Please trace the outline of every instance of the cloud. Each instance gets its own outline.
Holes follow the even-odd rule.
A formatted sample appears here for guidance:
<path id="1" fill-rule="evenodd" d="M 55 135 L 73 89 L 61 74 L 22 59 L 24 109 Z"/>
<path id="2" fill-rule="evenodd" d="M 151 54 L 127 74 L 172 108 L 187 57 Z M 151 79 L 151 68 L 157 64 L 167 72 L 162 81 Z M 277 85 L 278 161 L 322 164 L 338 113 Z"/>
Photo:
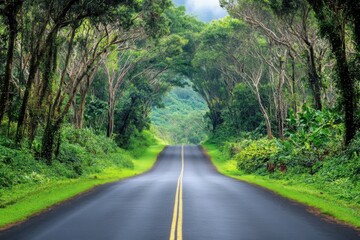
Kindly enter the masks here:
<path id="1" fill-rule="evenodd" d="M 219 0 L 186 0 L 180 1 L 182 0 L 177 0 L 176 3 L 186 6 L 187 12 L 199 17 L 202 20 L 207 22 L 212 20 L 221 18 L 227 15 L 227 14 L 226 10 L 220 7 L 220 5 Z"/>

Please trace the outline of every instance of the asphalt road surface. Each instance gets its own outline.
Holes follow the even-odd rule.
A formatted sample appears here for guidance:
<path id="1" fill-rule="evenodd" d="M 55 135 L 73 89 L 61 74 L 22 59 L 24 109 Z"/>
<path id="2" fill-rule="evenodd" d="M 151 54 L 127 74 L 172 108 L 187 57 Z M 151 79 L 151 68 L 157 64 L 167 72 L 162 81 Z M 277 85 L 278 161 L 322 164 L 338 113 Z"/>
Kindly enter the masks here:
<path id="1" fill-rule="evenodd" d="M 228 178 L 217 173 L 209 161 L 198 146 L 173 146 L 165 149 L 161 154 L 153 170 L 143 175 L 116 183 L 100 187 L 89 193 L 83 195 L 30 220 L 0 233 L 0 239 L 19 240 L 168 240 L 212 240 L 331 240 L 360 239 L 359 233 L 350 228 L 330 222 L 307 211 L 306 207 L 280 197 L 266 190 Z"/>

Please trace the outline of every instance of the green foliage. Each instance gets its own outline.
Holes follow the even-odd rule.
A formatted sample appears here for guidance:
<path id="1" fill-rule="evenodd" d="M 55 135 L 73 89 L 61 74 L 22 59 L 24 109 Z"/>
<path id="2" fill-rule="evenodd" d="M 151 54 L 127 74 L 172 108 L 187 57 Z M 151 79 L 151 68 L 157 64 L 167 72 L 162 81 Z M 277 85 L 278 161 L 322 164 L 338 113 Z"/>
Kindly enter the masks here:
<path id="1" fill-rule="evenodd" d="M 339 198 L 354 202 L 360 205 L 360 187 L 359 183 L 360 179 L 360 158 L 355 154 L 352 156 L 346 153 L 344 153 L 337 156 L 330 157 L 323 162 L 319 163 L 319 170 L 310 181 L 315 185 L 321 187 L 335 196 Z M 357 138 L 354 140 L 359 141 L 359 139 Z"/>
<path id="2" fill-rule="evenodd" d="M 225 131 L 228 136 L 231 135 L 231 136 L 240 135 L 244 132 L 253 132 L 263 124 L 263 117 L 259 110 L 258 103 L 255 96 L 251 91 L 248 86 L 244 83 L 240 83 L 236 85 L 233 91 L 233 96 L 230 101 L 228 107 L 223 110 L 222 115 L 224 122 L 221 131 Z"/>
<path id="3" fill-rule="evenodd" d="M 86 126 L 100 132 L 100 131 L 105 129 L 104 122 L 105 117 L 106 119 L 107 109 L 107 105 L 106 101 L 103 100 L 94 96 L 92 96 L 89 100 L 87 104 L 87 109 L 86 107 L 84 117 L 86 124 Z"/>
<path id="4" fill-rule="evenodd" d="M 336 154 L 341 148 L 343 128 L 340 115 L 337 112 L 328 110 L 318 111 L 311 108 L 304 107 L 297 117 L 291 111 L 289 118 L 289 128 L 291 129 L 288 133 L 288 139 L 282 143 L 281 142 L 282 153 L 278 158 L 279 161 L 290 166 L 295 166 L 309 169 L 312 172 L 316 171 L 316 166 L 313 168 L 317 161 L 321 161 L 327 156 Z"/>
<path id="5" fill-rule="evenodd" d="M 314 207 L 324 214 L 329 215 L 355 226 L 360 226 L 360 205 L 358 200 L 360 196 L 359 181 L 355 182 L 351 181 L 348 177 L 340 178 L 330 181 L 324 181 L 324 177 L 320 174 L 311 175 L 307 174 L 289 174 L 289 172 L 281 174 L 276 173 L 265 176 L 254 174 L 244 175 L 244 173 L 236 169 L 235 161 L 224 154 L 219 145 L 216 145 L 205 142 L 204 146 L 210 156 L 212 161 L 218 170 L 223 174 L 231 177 L 267 188 L 285 197 L 305 204 Z M 333 170 L 339 169 L 340 162 L 327 161 Z M 331 170 L 324 166 L 324 173 Z"/>
<path id="6" fill-rule="evenodd" d="M 308 173 L 313 174 L 319 170 L 320 162 L 324 161 L 327 157 L 336 155 L 342 150 L 342 141 L 343 126 L 339 114 L 333 111 L 328 110 L 318 111 L 308 107 L 304 107 L 302 111 L 296 115 L 291 111 L 288 119 L 289 129 L 287 133 L 287 137 L 284 141 L 276 140 L 258 139 L 249 140 L 248 137 L 235 143 L 227 143 L 230 147 L 224 150 L 231 153 L 238 162 L 239 168 L 248 173 L 256 172 L 259 170 L 264 173 L 267 170 L 273 171 L 275 168 L 279 170 L 281 166 L 290 172 L 295 173 Z M 268 169 L 270 164 L 275 165 L 270 169 Z"/>
<path id="7" fill-rule="evenodd" d="M 156 144 L 157 140 L 155 138 L 153 133 L 149 130 L 145 130 L 141 132 L 135 131 L 130 138 L 127 144 L 126 149 L 129 150 L 132 155 L 136 158 L 140 156 L 144 151 L 146 149 L 151 146 Z"/>
<path id="8" fill-rule="evenodd" d="M 359 134 L 345 150 L 343 144 L 342 138 L 344 129 L 341 118 L 338 112 L 326 109 L 322 111 L 315 110 L 305 106 L 302 111 L 296 114 L 290 111 L 288 122 L 288 128 L 286 139 L 283 141 L 276 139 L 253 138 L 243 135 L 243 138 L 223 143 L 221 148 L 224 157 L 231 160 L 224 160 L 229 162 L 224 168 L 235 161 L 237 162 L 238 172 L 230 171 L 235 174 L 251 174 L 265 176 L 271 179 L 281 180 L 290 185 L 294 184 L 307 186 L 318 190 L 329 195 L 338 200 L 354 204 L 360 204 L 360 147 L 360 136 Z M 212 139 L 213 142 L 219 143 L 219 139 Z"/>
<path id="9" fill-rule="evenodd" d="M 70 143 L 74 145 L 78 145 L 84 149 L 88 153 L 96 155 L 97 154 L 105 154 L 115 152 L 118 146 L 110 139 L 105 136 L 106 135 L 96 134 L 92 129 L 88 128 L 80 129 L 76 129 L 70 126 L 63 128 L 62 134 L 62 138 L 66 140 L 66 142 Z"/>
<path id="10" fill-rule="evenodd" d="M 171 2 L 170 0 L 143 0 L 143 17 L 146 23 L 146 28 L 145 28 L 148 32 L 149 35 L 157 37 L 157 36 L 162 35 L 168 33 L 168 26 L 166 17 L 164 13 L 164 10 L 170 7 L 172 3 Z"/>
<path id="11" fill-rule="evenodd" d="M 36 173 L 27 176 L 29 178 L 36 179 L 36 183 L 23 184 L 14 186 L 12 189 L 0 187 L 0 228 L 10 224 L 25 220 L 30 216 L 61 202 L 73 197 L 94 187 L 103 184 L 116 181 L 142 173 L 150 169 L 156 161 L 156 157 L 162 150 L 164 146 L 159 143 L 144 150 L 140 158 L 134 159 L 127 151 L 121 150 L 115 153 L 104 156 L 96 162 L 98 167 L 87 168 L 93 170 L 85 176 L 75 179 L 57 179 L 45 177 Z M 54 161 L 53 164 L 58 164 L 58 161 Z M 132 165 L 125 165 L 130 163 Z"/>
<path id="12" fill-rule="evenodd" d="M 31 153 L 26 151 L 17 149 L 13 149 L 0 145 L 0 188 L 8 188 L 14 185 L 29 182 L 33 182 L 34 178 L 28 178 L 33 174 L 43 174 L 46 167 L 44 163 L 39 161 L 35 160 Z"/>
<path id="13" fill-rule="evenodd" d="M 149 114 L 150 108 L 146 103 L 154 101 L 154 105 L 157 100 L 155 97 L 151 100 L 152 89 L 141 83 L 135 88 L 131 88 L 126 91 L 121 98 L 117 106 L 115 113 L 115 122 L 118 124 L 115 124 L 115 140 L 118 145 L 125 148 L 129 147 L 129 139 L 135 134 L 149 128 L 150 121 Z"/>
<path id="14" fill-rule="evenodd" d="M 261 139 L 254 141 L 248 141 L 244 140 L 239 147 L 238 152 L 235 157 L 238 162 L 239 169 L 247 173 L 255 172 L 261 168 L 266 169 L 268 162 L 269 164 L 279 152 L 279 147 L 277 144 L 276 140 Z"/>
<path id="15" fill-rule="evenodd" d="M 198 144 L 206 139 L 207 135 L 207 122 L 203 119 L 207 109 L 206 103 L 202 100 L 200 96 L 189 87 L 184 88 L 175 88 L 166 95 L 163 99 L 164 106 L 160 108 L 153 108 L 151 115 L 151 119 L 153 126 L 157 132 L 157 135 L 161 138 L 172 144 L 188 143 L 193 144 Z"/>
<path id="16" fill-rule="evenodd" d="M 9 188 L 21 184 L 38 184 L 43 182 L 52 181 L 69 178 L 78 178 L 82 176 L 103 171 L 108 168 L 112 167 L 117 168 L 133 168 L 134 166 L 131 159 L 125 151 L 119 149 L 114 141 L 101 135 L 95 134 L 93 130 L 89 129 L 75 129 L 71 126 L 67 126 L 62 129 L 61 136 L 62 143 L 60 147 L 59 152 L 55 160 L 50 166 L 41 161 L 36 159 L 31 151 L 25 148 L 21 149 L 17 149 L 11 148 L 11 144 L 4 137 L 0 143 L 0 188 Z M 154 144 L 154 142 L 147 144 L 142 148 L 143 151 L 149 146 Z"/>

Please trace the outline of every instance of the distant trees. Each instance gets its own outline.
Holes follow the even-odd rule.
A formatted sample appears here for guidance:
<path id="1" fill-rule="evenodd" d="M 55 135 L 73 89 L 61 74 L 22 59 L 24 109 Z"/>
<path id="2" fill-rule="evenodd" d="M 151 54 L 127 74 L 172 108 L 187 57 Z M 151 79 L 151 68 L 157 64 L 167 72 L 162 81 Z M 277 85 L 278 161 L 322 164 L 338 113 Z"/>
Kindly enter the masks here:
<path id="1" fill-rule="evenodd" d="M 164 98 L 164 105 L 153 110 L 151 114 L 152 124 L 156 132 L 164 139 L 171 144 L 178 144 L 183 143 L 194 144 L 198 144 L 206 139 L 208 120 L 204 116 L 207 110 L 207 106 L 205 102 L 198 93 L 194 92 L 189 86 L 182 89 L 178 87 L 171 90 Z"/>

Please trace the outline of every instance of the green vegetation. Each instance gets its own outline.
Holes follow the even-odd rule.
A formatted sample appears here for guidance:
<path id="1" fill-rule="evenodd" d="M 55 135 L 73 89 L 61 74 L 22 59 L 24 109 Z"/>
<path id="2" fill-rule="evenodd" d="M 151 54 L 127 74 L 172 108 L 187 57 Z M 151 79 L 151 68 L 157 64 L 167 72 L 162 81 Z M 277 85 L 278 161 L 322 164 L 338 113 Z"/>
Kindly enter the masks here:
<path id="1" fill-rule="evenodd" d="M 343 222 L 359 227 L 360 225 L 360 206 L 359 199 L 360 188 L 357 180 L 352 180 L 349 176 L 351 171 L 347 171 L 344 169 L 359 167 L 358 161 L 354 160 L 349 163 L 345 167 L 339 168 L 340 159 L 335 159 L 329 160 L 323 168 L 321 172 L 314 174 L 305 174 L 283 173 L 279 171 L 272 174 L 265 174 L 255 173 L 249 174 L 239 169 L 236 154 L 232 158 L 228 148 L 227 150 L 225 146 L 222 147 L 213 143 L 206 142 L 204 146 L 219 172 L 227 176 L 258 185 L 271 190 L 285 197 L 313 207 L 317 209 L 322 213 L 335 218 Z M 326 175 L 327 172 L 332 178 Z"/>
<path id="2" fill-rule="evenodd" d="M 66 127 L 63 133 L 65 141 L 58 157 L 51 166 L 35 159 L 32 154 L 24 150 L 17 150 L 11 149 L 1 146 L 1 154 L 2 158 L 0 172 L 0 228 L 12 223 L 24 220 L 30 216 L 51 206 L 75 196 L 96 186 L 140 174 L 150 169 L 153 165 L 158 155 L 164 146 L 157 140 L 153 138 L 151 133 L 146 132 L 137 138 L 132 138 L 130 148 L 134 150 L 123 150 L 117 147 L 115 143 L 104 136 L 95 135 L 90 129 L 76 130 L 70 127 Z"/>
<path id="3" fill-rule="evenodd" d="M 206 104 L 202 98 L 195 92 L 191 88 L 187 87 L 188 88 L 175 88 L 166 95 L 163 100 L 164 106 L 152 110 L 151 117 L 151 121 L 158 134 L 170 144 L 178 144 L 182 143 L 193 144 L 198 144 L 206 139 L 207 135 L 207 122 L 204 116 L 208 109 Z"/>
<path id="4" fill-rule="evenodd" d="M 360 181 L 359 91 L 360 69 L 360 1 L 300 0 L 219 0 L 230 16 L 205 24 L 186 14 L 184 7 L 175 7 L 170 0 L 127 0 L 105 1 L 53 0 L 10 0 L 0 2 L 0 209 L 2 225 L 15 221 L 93 186 L 136 174 L 148 170 L 161 146 L 156 145 L 150 129 L 170 143 L 199 143 L 208 138 L 207 147 L 217 146 L 224 156 L 215 155 L 215 162 L 222 172 L 268 187 L 287 196 L 317 207 L 322 211 L 359 227 Z"/>
<path id="5" fill-rule="evenodd" d="M 186 86 L 184 73 L 188 70 L 194 45 L 194 35 L 205 25 L 193 17 L 186 15 L 184 8 L 176 8 L 169 0 L 141 1 L 102 1 L 55 0 L 50 2 L 45 0 L 13 0 L 0 3 L 0 191 L 0 227 L 25 219 L 29 216 L 96 186 L 142 173 L 150 169 L 165 144 L 155 137 L 151 125 L 150 114 L 152 109 L 162 105 L 162 98 L 173 88 Z M 206 108 L 199 98 L 189 90 L 188 96 L 197 104 L 194 109 Z M 188 119 L 196 123 L 203 114 L 199 112 L 197 117 Z M 201 135 L 199 139 L 191 141 L 199 141 L 205 137 Z"/>
<path id="6" fill-rule="evenodd" d="M 286 196 L 316 207 L 323 212 L 359 227 L 360 192 L 359 125 L 359 60 L 359 17 L 354 11 L 360 9 L 360 4 L 351 1 L 303 0 L 250 1 L 244 0 L 234 1 L 220 0 L 222 6 L 226 8 L 230 16 L 208 24 L 196 35 L 197 45 L 194 51 L 189 78 L 192 82 L 195 90 L 203 97 L 209 108 L 207 115 L 212 131 L 205 146 L 212 148 L 215 152 L 215 163 L 221 172 L 267 187 Z"/>

